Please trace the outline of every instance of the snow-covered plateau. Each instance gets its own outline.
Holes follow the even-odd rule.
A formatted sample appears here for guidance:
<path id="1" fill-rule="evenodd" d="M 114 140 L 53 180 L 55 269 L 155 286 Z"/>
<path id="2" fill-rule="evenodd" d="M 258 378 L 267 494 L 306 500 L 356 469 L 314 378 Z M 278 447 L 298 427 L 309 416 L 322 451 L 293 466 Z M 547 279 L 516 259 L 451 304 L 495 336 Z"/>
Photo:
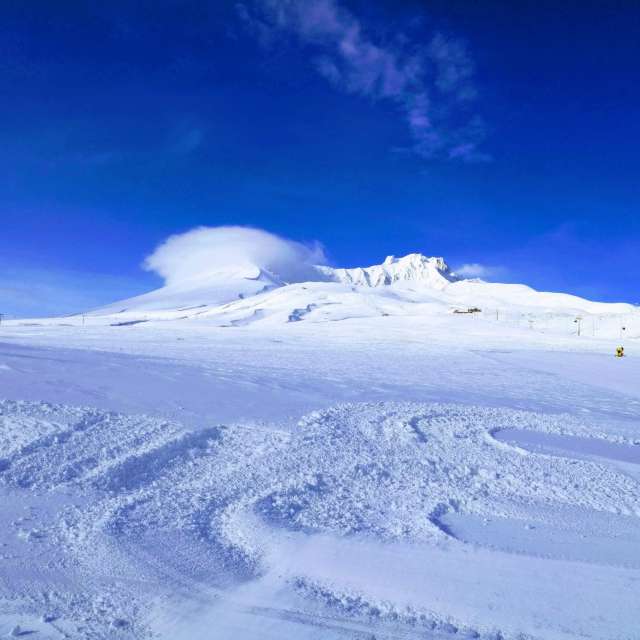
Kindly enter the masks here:
<path id="1" fill-rule="evenodd" d="M 525 286 L 464 279 L 451 272 L 443 260 L 414 254 L 362 269 L 317 268 L 294 280 L 251 263 L 221 268 L 85 314 L 60 318 L 3 321 L 0 331 L 0 636 L 56 639 L 324 639 L 640 640 L 640 309 L 634 305 L 597 303 L 566 294 L 537 292 Z"/>

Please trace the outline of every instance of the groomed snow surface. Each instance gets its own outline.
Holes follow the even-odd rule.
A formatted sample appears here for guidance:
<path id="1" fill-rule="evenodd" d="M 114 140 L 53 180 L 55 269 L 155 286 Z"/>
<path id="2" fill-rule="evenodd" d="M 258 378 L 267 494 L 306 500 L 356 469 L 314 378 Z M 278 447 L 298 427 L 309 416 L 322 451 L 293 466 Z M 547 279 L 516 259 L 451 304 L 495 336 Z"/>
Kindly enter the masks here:
<path id="1" fill-rule="evenodd" d="M 473 286 L 446 273 L 446 283 L 435 278 L 443 265 L 412 260 L 404 270 L 391 258 L 383 265 L 333 281 L 284 285 L 258 269 L 233 307 L 185 317 L 169 311 L 171 304 L 202 303 L 221 289 L 201 281 L 190 299 L 183 289 L 149 294 L 146 322 L 117 323 L 114 308 L 90 317 L 85 326 L 61 319 L 3 324 L 0 331 L 0 491 L 4 513 L 0 527 L 0 636 L 37 638 L 280 639 L 568 639 L 634 640 L 640 631 L 640 340 L 625 339 L 627 358 L 612 357 L 619 340 L 450 312 L 443 300 L 452 286 Z M 424 268 L 429 286 L 408 290 L 402 276 Z M 617 323 L 620 308 L 597 310 Z M 319 316 L 324 296 L 337 307 Z M 234 323 L 251 310 L 256 321 Z M 390 313 L 378 313 L 386 299 Z"/>

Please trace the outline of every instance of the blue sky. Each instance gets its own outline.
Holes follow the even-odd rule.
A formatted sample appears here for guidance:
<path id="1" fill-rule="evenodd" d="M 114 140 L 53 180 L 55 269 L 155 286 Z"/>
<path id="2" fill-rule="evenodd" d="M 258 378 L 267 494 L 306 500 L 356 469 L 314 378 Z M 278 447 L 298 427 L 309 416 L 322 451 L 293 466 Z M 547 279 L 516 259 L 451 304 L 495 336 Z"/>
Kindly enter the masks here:
<path id="1" fill-rule="evenodd" d="M 336 0 L 146 1 L 53 3 L 44 1 L 1 3 L 0 128 L 3 143 L 0 157 L 0 312 L 21 315 L 69 313 L 154 288 L 161 280 L 139 268 L 143 260 L 166 236 L 200 225 L 252 225 L 303 242 L 321 241 L 331 262 L 343 266 L 380 263 L 386 255 L 416 251 L 443 256 L 454 266 L 480 263 L 490 278 L 527 283 L 539 289 L 568 291 L 601 300 L 640 301 L 640 81 L 640 6 L 633 2 L 383 1 Z"/>

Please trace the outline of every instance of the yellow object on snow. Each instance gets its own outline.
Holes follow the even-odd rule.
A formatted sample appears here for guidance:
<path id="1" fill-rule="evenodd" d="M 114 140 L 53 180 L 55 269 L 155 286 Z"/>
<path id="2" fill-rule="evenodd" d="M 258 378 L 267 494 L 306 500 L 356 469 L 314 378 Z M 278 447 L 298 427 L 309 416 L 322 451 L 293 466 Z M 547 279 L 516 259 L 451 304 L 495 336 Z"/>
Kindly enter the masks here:
<path id="1" fill-rule="evenodd" d="M 624 347 L 620 346 L 616 348 L 616 357 L 623 357 L 624 355 Z"/>

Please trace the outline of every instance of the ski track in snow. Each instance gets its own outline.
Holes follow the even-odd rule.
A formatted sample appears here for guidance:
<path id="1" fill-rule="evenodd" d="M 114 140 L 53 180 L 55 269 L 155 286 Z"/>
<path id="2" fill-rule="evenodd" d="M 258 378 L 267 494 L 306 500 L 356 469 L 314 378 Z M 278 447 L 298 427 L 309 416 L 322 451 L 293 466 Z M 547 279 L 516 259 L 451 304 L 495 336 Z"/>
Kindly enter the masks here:
<path id="1" fill-rule="evenodd" d="M 220 424 L 192 431 L 171 420 L 63 405 L 7 400 L 0 402 L 0 482 L 7 505 L 35 502 L 27 517 L 13 526 L 3 557 L 18 570 L 42 555 L 47 572 L 37 580 L 2 580 L 0 611 L 22 616 L 43 637 L 142 638 L 159 631 L 157 602 L 202 599 L 210 604 L 182 625 L 182 637 L 197 637 L 206 629 L 218 628 L 217 637 L 234 637 L 234 625 L 245 624 L 246 637 L 268 637 L 250 629 L 276 619 L 279 630 L 297 637 L 335 637 L 624 638 L 636 637 L 640 576 L 636 557 L 598 558 L 563 556 L 561 546 L 541 543 L 531 550 L 521 538 L 492 550 L 490 540 L 478 534 L 479 523 L 506 523 L 516 531 L 549 530 L 564 516 L 572 523 L 573 541 L 582 526 L 606 541 L 618 536 L 638 540 L 640 505 L 639 479 L 604 460 L 588 460 L 528 451 L 493 437 L 498 431 L 512 429 L 632 442 L 627 437 L 606 435 L 575 416 L 445 403 L 351 403 L 309 413 L 291 432 Z M 562 608 L 563 589 L 566 609 L 558 619 L 548 615 L 549 609 Z M 83 583 L 82 596 L 73 585 Z"/>

